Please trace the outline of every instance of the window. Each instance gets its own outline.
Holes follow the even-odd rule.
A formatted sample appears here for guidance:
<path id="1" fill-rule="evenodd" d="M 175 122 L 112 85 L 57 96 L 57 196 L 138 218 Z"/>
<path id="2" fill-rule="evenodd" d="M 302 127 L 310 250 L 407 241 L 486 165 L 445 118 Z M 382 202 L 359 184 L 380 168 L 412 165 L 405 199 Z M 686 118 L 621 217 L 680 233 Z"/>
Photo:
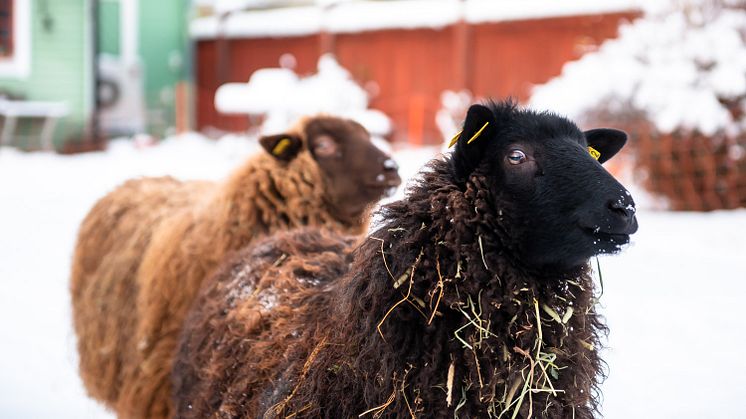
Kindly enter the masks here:
<path id="1" fill-rule="evenodd" d="M 0 79 L 7 78 L 24 79 L 29 76 L 31 69 L 31 0 L 0 0 Z"/>
<path id="2" fill-rule="evenodd" d="M 14 0 L 0 0 L 0 58 L 12 57 L 14 52 L 14 41 L 13 32 L 14 28 L 13 21 L 13 6 Z"/>

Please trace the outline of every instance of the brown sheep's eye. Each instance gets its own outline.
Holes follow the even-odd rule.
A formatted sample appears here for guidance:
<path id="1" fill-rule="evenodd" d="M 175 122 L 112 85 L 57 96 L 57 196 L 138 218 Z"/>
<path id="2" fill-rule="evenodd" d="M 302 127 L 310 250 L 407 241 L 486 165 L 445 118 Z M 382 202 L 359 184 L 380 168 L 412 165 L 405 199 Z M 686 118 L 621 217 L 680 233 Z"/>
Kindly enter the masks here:
<path id="1" fill-rule="evenodd" d="M 341 157 L 341 152 L 337 143 L 331 136 L 323 134 L 317 137 L 314 141 L 314 155 L 318 157 L 322 157 L 326 158 L 333 157 Z"/>
<path id="2" fill-rule="evenodd" d="M 513 150 L 507 156 L 508 160 L 510 163 L 515 165 L 523 163 L 527 161 L 527 158 L 524 152 L 520 150 Z"/>

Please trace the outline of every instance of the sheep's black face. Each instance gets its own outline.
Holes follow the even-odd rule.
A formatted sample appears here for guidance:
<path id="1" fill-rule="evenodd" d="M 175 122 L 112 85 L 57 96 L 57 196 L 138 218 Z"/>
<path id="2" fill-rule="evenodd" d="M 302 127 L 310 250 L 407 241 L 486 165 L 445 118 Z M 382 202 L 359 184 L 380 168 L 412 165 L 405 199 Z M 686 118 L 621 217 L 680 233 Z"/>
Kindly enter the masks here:
<path id="1" fill-rule="evenodd" d="M 329 204 L 337 211 L 337 216 L 342 219 L 357 222 L 367 207 L 374 203 L 384 196 L 391 195 L 402 182 L 398 174 L 398 167 L 394 160 L 371 142 L 370 135 L 364 127 L 354 121 L 331 117 L 318 117 L 311 120 L 306 126 L 306 136 L 311 154 L 317 162 L 325 179 Z"/>
<path id="2" fill-rule="evenodd" d="M 473 174 L 485 175 L 489 180 L 494 209 L 506 222 L 510 239 L 524 262 L 533 266 L 570 269 L 586 263 L 589 257 L 602 253 L 613 253 L 629 241 L 629 236 L 637 230 L 634 202 L 628 191 L 600 165 L 618 152 L 626 140 L 626 135 L 621 131 L 604 129 L 582 132 L 571 122 L 555 115 L 516 109 L 511 103 L 502 103 L 488 106 L 474 105 L 469 111 L 464 128 L 453 155 L 452 164 L 458 181 L 464 181 Z M 601 156 L 594 157 L 589 150 L 589 145 Z"/>

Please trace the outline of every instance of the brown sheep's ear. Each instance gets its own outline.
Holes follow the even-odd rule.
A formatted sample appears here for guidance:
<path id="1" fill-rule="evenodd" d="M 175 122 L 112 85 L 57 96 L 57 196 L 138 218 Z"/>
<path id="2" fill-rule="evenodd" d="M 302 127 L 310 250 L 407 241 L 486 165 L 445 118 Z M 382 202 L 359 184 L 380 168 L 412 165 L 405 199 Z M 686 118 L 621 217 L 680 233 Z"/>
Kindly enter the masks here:
<path id="1" fill-rule="evenodd" d="M 627 134 L 620 130 L 605 128 L 601 128 L 583 132 L 587 141 L 589 153 L 600 163 L 604 163 L 618 153 L 625 144 L 627 140 Z"/>
<path id="2" fill-rule="evenodd" d="M 300 137 L 296 135 L 284 134 L 280 134 L 278 135 L 265 136 L 260 137 L 259 141 L 263 148 L 271 155 L 277 159 L 283 161 L 290 161 L 295 158 L 304 145 Z"/>
<path id="3" fill-rule="evenodd" d="M 462 131 L 453 138 L 450 145 L 456 145 L 452 157 L 452 163 L 458 178 L 464 181 L 479 164 L 484 156 L 484 152 L 495 135 L 496 131 L 496 122 L 494 114 L 487 106 L 476 104 L 470 107 L 467 112 Z"/>

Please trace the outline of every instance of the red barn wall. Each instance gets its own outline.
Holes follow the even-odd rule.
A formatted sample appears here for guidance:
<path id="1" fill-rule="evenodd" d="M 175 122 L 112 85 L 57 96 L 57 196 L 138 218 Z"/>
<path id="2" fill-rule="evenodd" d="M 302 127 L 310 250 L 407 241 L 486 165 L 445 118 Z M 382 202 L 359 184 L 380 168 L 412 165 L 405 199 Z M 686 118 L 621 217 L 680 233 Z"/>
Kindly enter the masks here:
<path id="1" fill-rule="evenodd" d="M 458 88 L 453 82 L 453 74 L 451 61 L 453 44 L 452 27 L 441 30 L 392 30 L 340 35 L 336 36 L 334 50 L 340 64 L 349 70 L 354 78 L 363 84 L 374 82 L 378 85 L 380 93 L 372 100 L 371 107 L 379 109 L 391 117 L 394 125 L 394 141 L 400 141 L 410 139 L 416 142 L 426 138 L 437 138 L 438 134 L 434 124 L 434 114 L 440 106 L 440 94 L 443 90 Z"/>
<path id="2" fill-rule="evenodd" d="M 391 117 L 394 125 L 392 140 L 416 143 L 439 143 L 441 139 L 434 122 L 435 114 L 440 106 L 440 95 L 443 90 L 469 89 L 477 97 L 515 97 L 520 100 L 527 100 L 532 85 L 545 82 L 560 74 L 563 64 L 575 59 L 604 40 L 616 36 L 619 23 L 639 16 L 636 12 L 564 17 L 470 25 L 461 23 L 441 29 L 392 29 L 345 34 L 330 34 L 282 38 L 201 40 L 196 43 L 196 108 L 198 128 L 214 127 L 229 131 L 241 131 L 248 128 L 248 117 L 220 115 L 214 108 L 214 93 L 220 85 L 227 82 L 245 82 L 255 70 L 267 67 L 277 67 L 280 55 L 287 53 L 293 54 L 297 61 L 296 71 L 300 74 L 312 74 L 322 50 L 333 52 L 341 64 L 363 85 L 374 83 L 379 93 L 372 100 L 371 107 L 381 110 Z"/>
<path id="3" fill-rule="evenodd" d="M 472 28 L 471 48 L 473 51 L 470 69 L 472 73 L 470 90 L 479 96 L 513 96 L 520 100 L 528 99 L 532 85 L 541 84 L 560 74 L 562 67 L 566 62 L 578 59 L 584 52 L 617 35 L 619 23 L 624 20 L 630 20 L 636 16 L 630 13 L 604 15 L 576 16 L 549 19 L 503 22 L 477 25 Z"/>
<path id="4" fill-rule="evenodd" d="M 215 92 L 220 85 L 230 82 L 247 82 L 251 74 L 258 69 L 278 66 L 280 56 L 288 52 L 296 58 L 297 64 L 296 70 L 302 74 L 314 73 L 320 52 L 318 36 L 306 36 L 304 37 L 257 39 L 222 39 L 197 42 L 195 54 L 196 62 L 195 72 L 196 96 L 196 116 L 198 129 L 212 127 L 228 131 L 245 131 L 248 127 L 248 118 L 244 116 L 233 116 L 221 114 L 215 109 L 214 102 Z"/>

